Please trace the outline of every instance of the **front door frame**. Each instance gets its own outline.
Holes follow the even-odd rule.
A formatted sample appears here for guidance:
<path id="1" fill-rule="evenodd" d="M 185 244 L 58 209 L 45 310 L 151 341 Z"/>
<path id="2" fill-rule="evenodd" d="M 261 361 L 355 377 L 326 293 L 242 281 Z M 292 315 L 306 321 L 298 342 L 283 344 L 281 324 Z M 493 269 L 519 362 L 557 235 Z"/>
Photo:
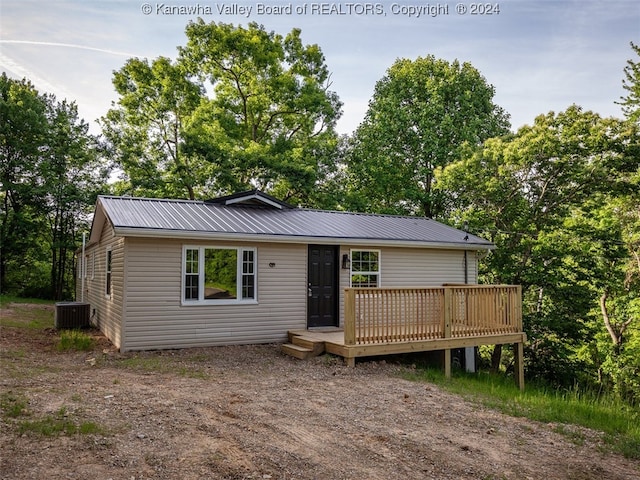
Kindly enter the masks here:
<path id="1" fill-rule="evenodd" d="M 307 279 L 307 328 L 338 327 L 340 322 L 339 313 L 339 259 L 340 245 L 330 245 L 308 244 Z M 313 268 L 320 268 L 314 265 L 312 254 L 313 249 L 321 249 L 324 256 L 330 248 L 332 251 L 331 255 L 332 265 L 326 265 L 330 271 L 314 272 Z M 324 285 L 314 284 L 319 282 Z M 314 277 L 318 279 L 314 283 Z M 325 300 L 323 303 L 323 296 Z"/>

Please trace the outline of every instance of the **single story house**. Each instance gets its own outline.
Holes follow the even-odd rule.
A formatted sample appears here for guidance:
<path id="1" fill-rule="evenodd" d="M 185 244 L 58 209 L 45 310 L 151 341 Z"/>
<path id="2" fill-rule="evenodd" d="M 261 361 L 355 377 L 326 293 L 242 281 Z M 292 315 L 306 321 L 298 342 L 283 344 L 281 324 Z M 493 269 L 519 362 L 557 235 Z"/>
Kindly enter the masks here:
<path id="1" fill-rule="evenodd" d="M 91 321 L 122 351 L 259 343 L 285 342 L 289 330 L 342 326 L 344 321 L 344 287 L 406 287 L 477 283 L 477 255 L 493 248 L 493 243 L 428 218 L 354 213 L 297 208 L 255 190 L 207 201 L 197 201 L 101 196 L 97 200 L 91 232 L 78 269 L 83 280 L 78 282 L 77 300 L 90 303 Z"/>

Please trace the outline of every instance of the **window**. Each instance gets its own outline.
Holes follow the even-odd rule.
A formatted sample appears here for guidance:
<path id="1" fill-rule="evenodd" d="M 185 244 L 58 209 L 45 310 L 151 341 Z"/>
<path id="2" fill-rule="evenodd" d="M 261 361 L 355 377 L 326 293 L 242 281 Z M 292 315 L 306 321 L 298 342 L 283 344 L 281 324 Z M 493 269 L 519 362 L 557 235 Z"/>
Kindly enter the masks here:
<path id="1" fill-rule="evenodd" d="M 106 282 L 105 293 L 108 298 L 111 294 L 112 282 L 112 252 L 111 247 L 108 247 L 106 254 Z"/>
<path id="2" fill-rule="evenodd" d="M 91 272 L 90 277 L 92 281 L 95 277 L 95 269 L 96 257 L 96 253 L 94 250 L 91 255 L 91 263 L 90 270 Z"/>
<path id="3" fill-rule="evenodd" d="M 351 250 L 351 287 L 371 287 L 375 288 L 380 286 L 380 251 Z"/>
<path id="4" fill-rule="evenodd" d="M 199 249 L 187 249 L 185 259 L 185 289 L 184 296 L 185 300 L 199 300 Z"/>
<path id="5" fill-rule="evenodd" d="M 242 268 L 242 298 L 255 298 L 255 285 L 254 262 L 255 252 L 251 250 L 242 250 L 243 257 Z"/>
<path id="6" fill-rule="evenodd" d="M 210 303 L 238 303 L 256 300 L 256 274 L 255 270 L 256 250 L 252 248 L 203 247 L 185 247 L 183 258 L 183 303 L 199 302 Z"/>

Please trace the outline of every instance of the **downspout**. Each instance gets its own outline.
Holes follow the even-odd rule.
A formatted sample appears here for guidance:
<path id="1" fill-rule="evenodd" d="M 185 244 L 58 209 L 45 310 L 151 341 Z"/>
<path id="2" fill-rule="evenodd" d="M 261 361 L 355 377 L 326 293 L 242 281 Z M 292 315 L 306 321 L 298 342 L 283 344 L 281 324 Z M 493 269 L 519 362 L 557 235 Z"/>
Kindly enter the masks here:
<path id="1" fill-rule="evenodd" d="M 464 249 L 464 284 L 468 284 L 468 250 Z M 468 235 L 468 223 L 466 220 L 463 225 L 464 230 L 465 234 L 464 241 L 468 241 L 469 236 Z"/>
<path id="2" fill-rule="evenodd" d="M 84 303 L 85 278 L 87 270 L 85 254 L 86 238 L 86 232 L 83 232 L 82 241 L 82 252 L 81 263 L 82 267 L 81 276 L 82 276 L 81 283 L 81 302 Z"/>
<path id="3" fill-rule="evenodd" d="M 466 249 L 464 252 L 464 283 L 467 284 L 468 284 L 468 252 Z"/>

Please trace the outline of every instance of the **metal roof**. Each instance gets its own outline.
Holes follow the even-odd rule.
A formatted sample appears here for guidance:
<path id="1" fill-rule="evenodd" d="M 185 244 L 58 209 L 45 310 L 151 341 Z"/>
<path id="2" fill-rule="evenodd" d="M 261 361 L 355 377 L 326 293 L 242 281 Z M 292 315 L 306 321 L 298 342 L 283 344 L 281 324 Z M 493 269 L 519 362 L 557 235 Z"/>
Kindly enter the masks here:
<path id="1" fill-rule="evenodd" d="M 250 206 L 240 204 L 226 205 L 212 202 L 101 196 L 98 199 L 91 240 L 102 230 L 102 225 L 96 225 L 96 221 L 103 223 L 105 217 L 109 219 L 117 236 L 146 236 L 203 239 L 232 239 L 239 240 L 376 245 L 391 245 L 421 247 L 479 249 L 490 249 L 494 247 L 491 242 L 424 217 L 399 216 L 355 213 L 297 208 L 284 209 Z"/>

